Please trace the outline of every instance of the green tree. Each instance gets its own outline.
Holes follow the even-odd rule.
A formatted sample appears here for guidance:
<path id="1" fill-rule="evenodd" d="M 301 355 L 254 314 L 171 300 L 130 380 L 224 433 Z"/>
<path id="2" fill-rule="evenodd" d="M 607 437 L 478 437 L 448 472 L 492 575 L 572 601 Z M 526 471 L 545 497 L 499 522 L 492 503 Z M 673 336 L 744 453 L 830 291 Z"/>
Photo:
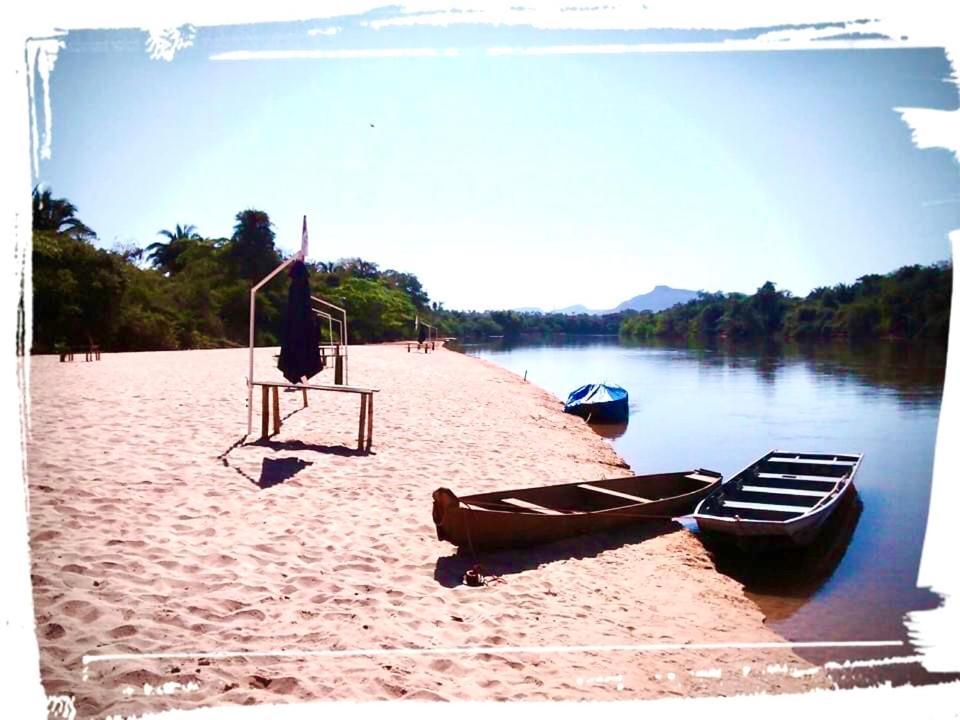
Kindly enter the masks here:
<path id="1" fill-rule="evenodd" d="M 178 258 L 190 245 L 192 241 L 198 241 L 202 238 L 196 231 L 195 225 L 182 225 L 177 224 L 174 231 L 164 229 L 157 233 L 167 238 L 167 242 L 156 242 L 149 245 L 145 248 L 148 258 L 154 267 L 166 275 L 174 274 L 178 269 Z"/>
<path id="2" fill-rule="evenodd" d="M 234 263 L 238 277 L 257 282 L 273 270 L 282 261 L 275 247 L 275 235 L 272 229 L 272 224 L 267 213 L 259 210 L 247 209 L 237 214 L 231 244 L 230 256 Z"/>
<path id="3" fill-rule="evenodd" d="M 32 216 L 34 232 L 39 233 L 58 235 L 65 235 L 78 240 L 91 241 L 96 238 L 96 233 L 76 217 L 77 208 L 67 200 L 62 198 L 57 199 L 52 197 L 52 192 L 50 188 L 46 188 L 41 191 L 38 186 L 34 186 L 32 193 Z"/>

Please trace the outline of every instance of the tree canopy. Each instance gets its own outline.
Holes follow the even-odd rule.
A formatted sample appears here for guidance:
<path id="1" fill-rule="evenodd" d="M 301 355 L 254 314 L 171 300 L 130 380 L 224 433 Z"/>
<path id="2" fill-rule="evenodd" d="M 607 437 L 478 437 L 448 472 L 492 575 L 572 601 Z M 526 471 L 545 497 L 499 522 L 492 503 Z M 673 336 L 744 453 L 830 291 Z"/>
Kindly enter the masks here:
<path id="1" fill-rule="evenodd" d="M 166 240 L 108 250 L 94 246 L 96 233 L 79 219 L 75 205 L 38 187 L 33 189 L 33 352 L 50 352 L 62 347 L 96 343 L 106 350 L 151 350 L 241 346 L 248 342 L 249 288 L 283 261 L 268 213 L 251 207 L 236 214 L 233 234 L 228 238 L 205 237 L 187 222 L 157 233 Z M 753 295 L 701 292 L 695 300 L 656 313 L 628 311 L 609 315 L 536 313 L 507 310 L 468 312 L 445 309 L 442 302 L 433 301 L 415 274 L 380 267 L 377 263 L 355 257 L 309 261 L 311 293 L 347 309 L 351 343 L 413 338 L 415 317 L 435 327 L 441 334 L 466 339 L 537 334 L 609 335 L 619 333 L 634 337 L 765 337 L 808 338 L 889 336 L 946 340 L 953 269 L 949 263 L 906 266 L 886 275 L 863 275 L 853 283 L 819 288 L 800 299 L 766 281 Z M 257 294 L 257 345 L 278 344 L 289 283 L 283 272 Z M 136 264 L 145 252 L 149 267 Z"/>
<path id="2" fill-rule="evenodd" d="M 952 264 L 944 262 L 929 266 L 906 266 L 885 275 L 871 274 L 860 277 L 852 285 L 842 284 L 814 289 L 804 298 L 795 298 L 788 292 L 778 291 L 774 283 L 768 281 L 751 296 L 734 293 L 700 293 L 698 299 L 655 313 L 643 313 L 624 321 L 620 333 L 635 337 L 701 337 L 720 336 L 732 338 L 777 337 L 800 339 L 891 337 L 908 339 L 921 338 L 947 341 L 952 285 Z"/>

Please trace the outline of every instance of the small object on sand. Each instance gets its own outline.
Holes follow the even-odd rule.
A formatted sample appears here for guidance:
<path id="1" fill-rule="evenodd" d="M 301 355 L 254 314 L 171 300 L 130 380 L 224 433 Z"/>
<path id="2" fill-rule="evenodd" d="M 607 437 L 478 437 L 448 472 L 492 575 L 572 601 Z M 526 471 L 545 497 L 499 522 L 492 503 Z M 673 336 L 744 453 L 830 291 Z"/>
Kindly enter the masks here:
<path id="1" fill-rule="evenodd" d="M 474 587 L 482 586 L 485 584 L 484 577 L 482 573 L 482 569 L 480 565 L 476 565 L 465 572 L 463 579 L 463 583 L 469 586 Z"/>

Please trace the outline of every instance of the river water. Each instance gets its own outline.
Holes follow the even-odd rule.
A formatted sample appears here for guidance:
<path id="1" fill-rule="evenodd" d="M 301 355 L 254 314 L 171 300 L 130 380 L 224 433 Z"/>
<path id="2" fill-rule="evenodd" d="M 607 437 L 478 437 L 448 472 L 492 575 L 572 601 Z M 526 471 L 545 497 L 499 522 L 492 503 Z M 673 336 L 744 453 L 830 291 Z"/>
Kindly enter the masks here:
<path id="1" fill-rule="evenodd" d="M 881 652 L 882 657 L 915 653 L 903 622 L 905 613 L 937 607 L 942 598 L 916 584 L 926 525 L 945 364 L 944 347 L 888 342 L 856 345 L 844 342 L 803 345 L 763 342 L 751 344 L 670 343 L 658 341 L 626 342 L 612 336 L 505 343 L 501 341 L 465 346 L 465 351 L 493 361 L 562 398 L 579 385 L 600 381 L 623 386 L 630 394 L 630 421 L 624 426 L 598 428 L 637 474 L 701 467 L 721 471 L 727 479 L 771 449 L 865 454 L 855 481 L 857 494 L 832 520 L 821 542 L 805 552 L 756 559 L 736 552 L 714 552 L 717 569 L 739 579 L 777 633 L 791 641 L 897 640 L 904 646 Z M 904 665 L 882 677 L 902 682 L 930 682 L 930 678 L 915 666 Z M 838 653 L 818 650 L 799 653 L 820 664 Z M 844 684 L 862 684 L 877 676 L 848 674 Z M 847 652 L 843 658 L 867 657 Z"/>

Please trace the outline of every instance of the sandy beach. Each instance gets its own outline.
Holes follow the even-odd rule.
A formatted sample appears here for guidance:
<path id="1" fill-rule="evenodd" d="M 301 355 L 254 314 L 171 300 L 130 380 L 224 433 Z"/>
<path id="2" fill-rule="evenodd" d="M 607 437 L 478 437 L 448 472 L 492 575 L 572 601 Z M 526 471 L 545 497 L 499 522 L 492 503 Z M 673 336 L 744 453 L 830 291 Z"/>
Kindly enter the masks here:
<path id="1" fill-rule="evenodd" d="M 339 393 L 313 393 L 306 409 L 298 392 L 281 393 L 282 430 L 259 443 L 259 401 L 255 402 L 253 437 L 246 438 L 246 349 L 102 355 L 102 361 L 62 363 L 50 355 L 31 358 L 28 457 L 30 547 L 41 678 L 47 694 L 73 695 L 80 719 L 218 704 L 292 702 L 316 699 L 603 700 L 794 692 L 828 686 L 823 674 L 786 649 L 636 649 L 644 644 L 780 642 L 737 582 L 718 573 L 698 538 L 679 526 L 633 529 L 481 557 L 487 572 L 500 578 L 479 589 L 459 584 L 473 560 L 437 538 L 431 517 L 431 492 L 442 485 L 460 494 L 691 468 L 698 464 L 695 452 L 672 467 L 627 467 L 607 443 L 542 389 L 490 363 L 443 349 L 423 356 L 397 344 L 350 348 L 349 383 L 377 388 L 372 452 L 357 452 L 358 397 Z M 257 350 L 258 377 L 281 380 L 271 348 Z M 330 368 L 313 380 L 332 383 Z M 96 655 L 129 655 L 97 661 Z"/>

